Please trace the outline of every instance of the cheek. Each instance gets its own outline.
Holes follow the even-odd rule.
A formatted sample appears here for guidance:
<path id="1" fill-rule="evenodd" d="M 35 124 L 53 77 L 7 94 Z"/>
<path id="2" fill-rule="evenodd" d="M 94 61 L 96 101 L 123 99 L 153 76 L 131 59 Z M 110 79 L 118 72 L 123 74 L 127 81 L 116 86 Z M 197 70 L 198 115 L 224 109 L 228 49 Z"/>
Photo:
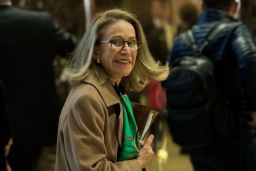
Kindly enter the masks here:
<path id="1" fill-rule="evenodd" d="M 133 67 L 135 65 L 137 58 L 137 52 L 134 52 L 133 57 Z"/>
<path id="2" fill-rule="evenodd" d="M 115 64 L 114 62 L 116 54 L 115 53 L 110 51 L 106 51 L 102 57 L 102 67 L 108 72 L 114 72 L 115 68 Z M 115 72 L 117 72 L 116 70 Z"/>
<path id="3" fill-rule="evenodd" d="M 114 53 L 109 50 L 105 50 L 105 52 L 104 50 L 102 54 L 101 52 L 101 55 L 102 63 L 108 66 L 109 68 L 109 66 L 112 62 L 114 54 L 112 54 Z"/>

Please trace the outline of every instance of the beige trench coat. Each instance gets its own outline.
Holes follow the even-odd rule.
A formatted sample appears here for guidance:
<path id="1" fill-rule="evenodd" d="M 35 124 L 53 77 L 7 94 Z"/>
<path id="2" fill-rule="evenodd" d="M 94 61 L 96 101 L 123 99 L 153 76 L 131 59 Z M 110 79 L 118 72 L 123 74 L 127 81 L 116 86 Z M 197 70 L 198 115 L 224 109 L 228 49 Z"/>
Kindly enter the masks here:
<path id="1" fill-rule="evenodd" d="M 96 76 L 94 72 L 91 72 L 82 84 L 72 88 L 68 96 L 60 116 L 59 121 L 57 144 L 56 167 L 56 171 L 140 171 L 142 170 L 135 159 L 121 162 L 117 162 L 117 157 L 118 149 L 121 145 L 122 141 L 123 117 L 119 99 L 110 81 L 103 82 Z"/>

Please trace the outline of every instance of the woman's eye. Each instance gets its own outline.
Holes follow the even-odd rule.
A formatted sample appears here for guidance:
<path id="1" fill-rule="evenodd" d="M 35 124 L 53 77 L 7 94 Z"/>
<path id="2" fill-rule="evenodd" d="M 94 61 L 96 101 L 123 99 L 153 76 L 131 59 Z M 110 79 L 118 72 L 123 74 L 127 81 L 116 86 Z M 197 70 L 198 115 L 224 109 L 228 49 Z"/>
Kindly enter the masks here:
<path id="1" fill-rule="evenodd" d="M 129 47 L 130 46 L 134 46 L 136 44 L 136 40 L 131 40 L 129 41 L 128 42 Z"/>
<path id="2" fill-rule="evenodd" d="M 114 39 L 109 41 L 111 42 L 110 43 L 116 46 L 122 46 L 123 41 L 122 40 Z"/>

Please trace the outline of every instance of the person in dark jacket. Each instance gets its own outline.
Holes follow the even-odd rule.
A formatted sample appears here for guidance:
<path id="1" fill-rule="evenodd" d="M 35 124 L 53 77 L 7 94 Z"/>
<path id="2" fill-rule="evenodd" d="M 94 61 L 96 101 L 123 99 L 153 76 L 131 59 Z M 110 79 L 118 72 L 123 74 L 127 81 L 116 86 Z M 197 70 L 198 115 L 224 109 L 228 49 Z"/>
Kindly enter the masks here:
<path id="1" fill-rule="evenodd" d="M 227 100 L 230 104 L 234 117 L 237 122 L 234 132 L 225 139 L 216 139 L 210 144 L 204 147 L 190 150 L 189 153 L 195 171 L 243 171 L 247 170 L 246 162 L 249 158 L 246 159 L 245 149 L 247 148 L 247 143 L 245 139 L 246 132 L 256 126 L 256 48 L 247 27 L 231 16 L 236 13 L 237 3 L 233 0 L 203 0 L 204 11 L 199 17 L 196 24 L 192 28 L 192 33 L 198 47 L 200 47 L 213 28 L 220 23 L 225 23 L 225 27 L 221 30 L 223 31 L 217 35 L 215 41 L 207 46 L 202 53 L 209 58 L 213 63 L 217 87 L 220 92 Z M 169 62 L 171 66 L 177 59 L 186 56 L 193 56 L 194 53 L 191 47 L 182 36 L 179 36 L 174 43 L 173 48 L 170 54 Z M 234 23 L 238 23 L 235 27 Z"/>
<path id="2" fill-rule="evenodd" d="M 58 115 L 60 111 L 60 107 L 58 103 L 58 98 L 55 85 L 53 62 L 56 55 L 65 56 L 72 52 L 75 47 L 76 41 L 74 37 L 70 34 L 65 32 L 54 21 L 49 13 L 45 12 L 37 12 L 24 10 L 11 6 L 11 0 L 0 0 L 0 55 L 1 59 L 0 66 L 0 79 L 3 83 L 5 88 L 4 92 L 6 99 L 7 117 L 9 121 L 13 143 L 8 156 L 8 160 L 13 171 L 35 171 L 37 161 L 43 148 L 47 146 L 51 146 L 56 144 L 58 120 Z"/>

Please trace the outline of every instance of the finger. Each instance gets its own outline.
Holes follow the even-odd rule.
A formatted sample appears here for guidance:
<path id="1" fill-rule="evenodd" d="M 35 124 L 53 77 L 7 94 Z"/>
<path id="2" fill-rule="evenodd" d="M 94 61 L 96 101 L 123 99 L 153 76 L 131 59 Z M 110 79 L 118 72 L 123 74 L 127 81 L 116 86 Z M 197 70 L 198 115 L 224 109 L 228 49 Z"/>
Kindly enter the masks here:
<path id="1" fill-rule="evenodd" d="M 154 135 L 152 134 L 146 139 L 148 140 L 146 140 L 144 145 L 151 145 L 154 139 Z"/>

